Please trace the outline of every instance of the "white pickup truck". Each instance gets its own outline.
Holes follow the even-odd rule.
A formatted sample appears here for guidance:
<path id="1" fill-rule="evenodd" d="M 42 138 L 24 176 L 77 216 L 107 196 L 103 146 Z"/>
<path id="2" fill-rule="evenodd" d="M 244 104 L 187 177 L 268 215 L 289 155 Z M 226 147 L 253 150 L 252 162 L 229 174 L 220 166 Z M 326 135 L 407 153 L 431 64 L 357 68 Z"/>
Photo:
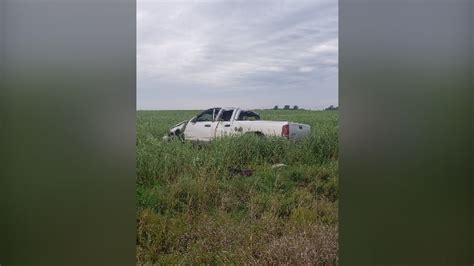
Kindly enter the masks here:
<path id="1" fill-rule="evenodd" d="M 243 110 L 239 108 L 220 108 L 216 107 L 207 110 L 194 117 L 188 121 L 184 121 L 172 127 L 168 133 L 163 139 L 166 140 L 175 137 L 185 140 L 207 142 L 219 137 L 239 135 L 248 133 L 263 136 L 276 136 L 286 138 L 292 140 L 298 140 L 302 139 L 310 134 L 310 126 L 305 124 L 295 123 L 284 121 L 270 121 L 260 120 L 259 114 L 253 111 Z"/>

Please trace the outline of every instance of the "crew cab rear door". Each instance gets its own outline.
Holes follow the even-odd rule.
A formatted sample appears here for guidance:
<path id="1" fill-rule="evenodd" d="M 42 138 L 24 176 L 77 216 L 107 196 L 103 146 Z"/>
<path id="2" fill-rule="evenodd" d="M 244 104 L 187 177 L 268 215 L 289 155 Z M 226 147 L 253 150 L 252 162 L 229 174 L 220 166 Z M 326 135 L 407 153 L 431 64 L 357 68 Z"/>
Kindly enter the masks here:
<path id="1" fill-rule="evenodd" d="M 218 118 L 218 123 L 216 131 L 216 137 L 222 137 L 230 135 L 234 133 L 232 126 L 234 119 L 235 112 L 239 109 L 222 109 Z"/>

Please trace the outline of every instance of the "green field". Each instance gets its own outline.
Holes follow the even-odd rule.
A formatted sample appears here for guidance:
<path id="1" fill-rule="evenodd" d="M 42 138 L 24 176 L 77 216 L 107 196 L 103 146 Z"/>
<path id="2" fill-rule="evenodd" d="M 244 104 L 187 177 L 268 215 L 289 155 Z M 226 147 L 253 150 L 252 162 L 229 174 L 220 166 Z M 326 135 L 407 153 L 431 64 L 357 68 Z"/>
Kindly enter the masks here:
<path id="1" fill-rule="evenodd" d="M 261 119 L 272 120 L 287 120 L 311 125 L 312 135 L 304 141 L 295 144 L 283 139 L 263 139 L 256 136 L 220 139 L 208 145 L 199 146 L 178 141 L 164 142 L 160 139 L 172 125 L 196 115 L 199 111 L 137 111 L 137 264 L 196 264 L 200 263 L 211 264 L 235 263 L 242 264 L 315 264 L 332 265 L 337 263 L 337 240 L 338 164 L 337 111 L 273 110 L 260 110 Z M 247 169 L 253 172 L 250 176 L 241 175 L 234 169 Z M 282 163 L 287 166 L 273 169 L 272 164 Z"/>

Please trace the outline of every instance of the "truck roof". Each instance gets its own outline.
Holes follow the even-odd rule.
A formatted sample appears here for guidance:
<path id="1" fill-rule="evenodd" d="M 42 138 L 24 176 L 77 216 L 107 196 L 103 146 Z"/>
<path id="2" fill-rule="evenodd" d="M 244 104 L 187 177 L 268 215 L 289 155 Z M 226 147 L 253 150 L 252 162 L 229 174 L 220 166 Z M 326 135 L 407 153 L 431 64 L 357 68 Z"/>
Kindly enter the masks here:
<path id="1" fill-rule="evenodd" d="M 232 107 L 213 107 L 209 109 L 224 109 L 229 110 L 234 109 L 238 109 L 240 108 Z"/>
<path id="2" fill-rule="evenodd" d="M 209 109 L 219 109 L 230 110 L 234 110 L 239 109 L 244 112 L 252 112 L 258 114 L 257 112 L 252 110 L 246 109 L 235 107 L 213 107 Z"/>

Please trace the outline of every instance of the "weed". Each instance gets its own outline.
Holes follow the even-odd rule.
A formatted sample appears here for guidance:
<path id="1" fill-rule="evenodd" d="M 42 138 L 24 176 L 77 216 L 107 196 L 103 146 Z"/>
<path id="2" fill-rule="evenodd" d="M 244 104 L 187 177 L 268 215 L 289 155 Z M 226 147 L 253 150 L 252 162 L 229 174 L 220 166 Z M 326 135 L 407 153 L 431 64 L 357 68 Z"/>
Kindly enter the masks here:
<path id="1" fill-rule="evenodd" d="M 263 138 L 251 135 L 217 140 L 208 145 L 197 146 L 190 143 L 178 141 L 163 142 L 161 138 L 170 126 L 194 116 L 198 111 L 138 111 L 137 116 L 137 260 L 138 264 L 316 264 L 331 265 L 337 263 L 337 233 L 338 167 L 337 112 L 293 110 L 265 110 L 260 112 L 262 119 L 295 121 L 311 125 L 311 135 L 303 141 L 294 143 L 278 138 Z M 277 163 L 284 163 L 286 167 L 272 168 Z"/>

